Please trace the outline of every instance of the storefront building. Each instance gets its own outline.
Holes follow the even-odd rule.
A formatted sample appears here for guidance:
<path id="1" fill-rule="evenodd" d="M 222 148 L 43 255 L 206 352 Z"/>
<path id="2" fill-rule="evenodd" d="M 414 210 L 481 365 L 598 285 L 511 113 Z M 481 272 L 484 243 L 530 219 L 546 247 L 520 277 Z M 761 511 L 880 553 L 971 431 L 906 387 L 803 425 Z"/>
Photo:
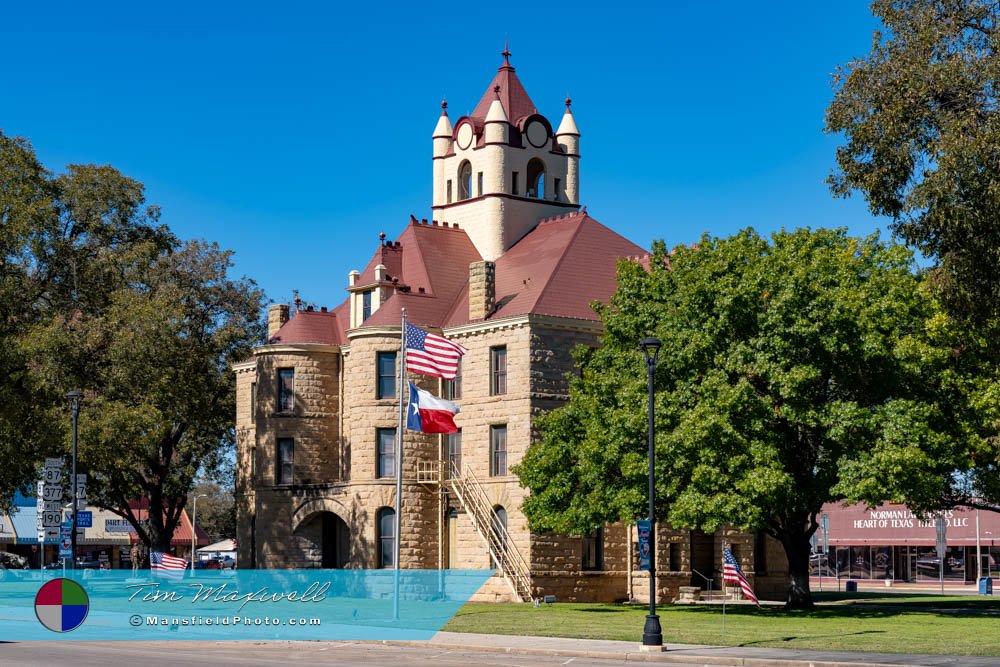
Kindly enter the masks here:
<path id="1" fill-rule="evenodd" d="M 85 509 L 92 514 L 92 525 L 84 529 L 77 541 L 77 559 L 89 566 L 112 569 L 131 568 L 129 558 L 131 545 L 138 542 L 137 533 L 129 522 L 111 511 L 91 506 Z M 42 563 L 50 566 L 59 562 L 57 544 L 47 544 L 43 545 L 44 553 L 40 556 L 36 525 L 37 510 L 35 497 L 26 497 L 19 494 L 15 497 L 13 510 L 9 513 L 0 512 L 0 550 L 12 552 L 24 557 L 34 569 Z M 171 551 L 175 555 L 189 559 L 192 541 L 191 521 L 185 511 L 182 516 L 171 540 Z M 205 546 L 211 541 L 200 527 L 196 529 L 198 546 Z M 147 521 L 147 509 L 134 509 L 140 523 Z"/>
<path id="2" fill-rule="evenodd" d="M 936 517 L 917 517 L 903 504 L 885 504 L 872 509 L 862 505 L 848 506 L 828 503 L 822 511 L 830 523 L 825 542 L 829 549 L 823 554 L 824 538 L 822 527 L 817 531 L 817 549 L 812 558 L 812 575 L 817 576 L 847 578 L 858 580 L 888 580 L 904 582 L 938 582 L 942 577 L 946 583 L 974 583 L 979 576 L 1000 576 L 1000 513 L 965 509 L 946 510 L 943 514 L 946 525 L 945 539 L 946 547 L 943 560 L 938 557 Z"/>

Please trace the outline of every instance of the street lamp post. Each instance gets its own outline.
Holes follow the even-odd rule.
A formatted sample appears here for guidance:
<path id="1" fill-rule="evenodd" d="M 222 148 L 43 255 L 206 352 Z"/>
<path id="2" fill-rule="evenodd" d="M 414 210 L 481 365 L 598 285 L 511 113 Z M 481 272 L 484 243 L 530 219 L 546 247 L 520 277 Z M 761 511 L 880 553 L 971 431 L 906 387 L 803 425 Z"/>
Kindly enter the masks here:
<path id="1" fill-rule="evenodd" d="M 645 357 L 648 379 L 648 512 L 650 526 L 649 578 L 650 582 L 649 595 L 650 611 L 646 618 L 643 634 L 643 647 L 662 647 L 663 643 L 662 631 L 659 618 L 656 614 L 656 596 L 655 561 L 656 545 L 655 541 L 654 476 L 654 378 L 658 355 L 662 344 L 658 338 L 647 337 L 640 345 Z"/>
<path id="2" fill-rule="evenodd" d="M 196 555 L 196 531 L 197 509 L 197 502 L 198 498 L 207 496 L 207 494 L 198 494 L 194 496 L 192 520 L 191 557 L 191 570 L 193 573 Z"/>
<path id="3" fill-rule="evenodd" d="M 71 569 L 76 569 L 77 523 L 77 514 L 78 510 L 77 503 L 77 456 L 78 434 L 78 420 L 80 404 L 83 398 L 82 392 L 78 390 L 72 390 L 67 394 L 67 398 L 70 402 L 72 423 L 71 475 L 70 479 L 72 503 L 71 514 L 72 531 L 71 536 L 71 552 L 70 557 Z"/>

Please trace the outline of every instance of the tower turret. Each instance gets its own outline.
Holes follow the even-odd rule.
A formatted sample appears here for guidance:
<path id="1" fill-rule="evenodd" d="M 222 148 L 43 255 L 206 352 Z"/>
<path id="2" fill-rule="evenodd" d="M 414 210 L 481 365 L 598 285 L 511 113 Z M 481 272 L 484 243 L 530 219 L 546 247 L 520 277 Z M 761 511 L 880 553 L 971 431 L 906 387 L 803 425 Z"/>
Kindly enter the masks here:
<path id="1" fill-rule="evenodd" d="M 568 96 L 565 101 L 566 109 L 556 134 L 556 140 L 559 146 L 566 155 L 567 159 L 567 174 L 565 188 L 566 200 L 571 203 L 579 204 L 579 146 L 580 134 L 571 110 L 572 101 Z"/>
<path id="2" fill-rule="evenodd" d="M 539 113 L 510 63 L 510 52 L 506 47 L 502 55 L 504 60 L 489 87 L 471 114 L 456 120 L 447 144 L 444 134 L 451 122 L 440 118 L 434 134 L 434 185 L 433 218 L 457 224 L 465 230 L 484 260 L 493 261 L 530 231 L 541 219 L 575 210 L 579 207 L 578 168 L 578 132 L 570 112 L 563 120 L 562 135 L 556 136 L 547 118 Z"/>
<path id="3" fill-rule="evenodd" d="M 441 105 L 441 113 L 432 135 L 433 147 L 434 174 L 433 185 L 433 201 L 436 203 L 444 200 L 445 196 L 443 189 L 445 180 L 444 175 L 444 158 L 453 151 L 453 128 L 447 112 L 447 101 L 442 100 Z"/>

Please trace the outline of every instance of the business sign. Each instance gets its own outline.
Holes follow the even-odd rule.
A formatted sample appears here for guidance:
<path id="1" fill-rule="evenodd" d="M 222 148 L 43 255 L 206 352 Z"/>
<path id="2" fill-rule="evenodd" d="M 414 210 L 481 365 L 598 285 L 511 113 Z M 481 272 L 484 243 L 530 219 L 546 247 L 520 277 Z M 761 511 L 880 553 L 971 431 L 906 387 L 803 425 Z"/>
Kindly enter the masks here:
<path id="1" fill-rule="evenodd" d="M 639 569 L 648 571 L 651 570 L 651 536 L 652 522 L 648 520 L 638 520 L 637 524 L 639 559 Z"/>
<path id="2" fill-rule="evenodd" d="M 92 527 L 92 523 L 93 515 L 91 511 L 79 511 L 76 516 L 77 528 L 88 528 Z"/>
<path id="3" fill-rule="evenodd" d="M 122 519 L 105 519 L 105 532 L 112 533 L 136 533 L 135 529 L 128 520 Z"/>
<path id="4" fill-rule="evenodd" d="M 60 525 L 59 542 L 59 559 L 68 558 L 72 557 L 72 521 L 65 521 Z"/>

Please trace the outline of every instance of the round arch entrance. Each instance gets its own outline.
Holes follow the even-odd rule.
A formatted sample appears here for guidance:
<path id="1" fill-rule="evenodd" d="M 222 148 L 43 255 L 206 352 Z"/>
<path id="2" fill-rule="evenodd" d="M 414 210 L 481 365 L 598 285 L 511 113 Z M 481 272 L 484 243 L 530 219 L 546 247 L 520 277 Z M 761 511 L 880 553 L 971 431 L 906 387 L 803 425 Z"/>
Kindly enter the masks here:
<path id="1" fill-rule="evenodd" d="M 348 566 L 350 559 L 350 531 L 348 526 L 336 513 L 329 511 L 318 511 L 309 515 L 304 521 L 300 522 L 295 531 L 296 535 L 310 542 L 313 566 L 325 569 L 340 569 Z"/>

